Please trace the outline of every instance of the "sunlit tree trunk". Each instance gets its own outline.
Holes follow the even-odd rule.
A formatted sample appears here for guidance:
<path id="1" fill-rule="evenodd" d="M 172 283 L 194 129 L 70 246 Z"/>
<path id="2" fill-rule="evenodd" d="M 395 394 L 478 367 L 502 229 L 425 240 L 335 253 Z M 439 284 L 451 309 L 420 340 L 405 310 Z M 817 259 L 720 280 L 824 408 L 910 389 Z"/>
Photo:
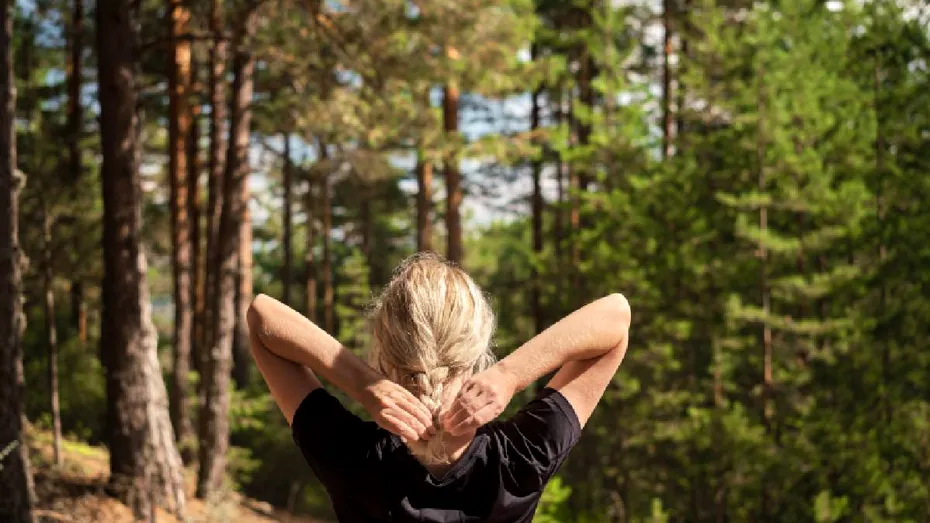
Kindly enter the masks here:
<path id="1" fill-rule="evenodd" d="M 542 256 L 543 246 L 543 209 L 544 203 L 541 184 L 542 162 L 539 158 L 532 161 L 532 184 L 533 190 L 531 199 L 532 217 L 532 247 L 537 260 Z M 544 328 L 544 322 L 541 298 L 542 284 L 536 262 L 532 268 L 532 285 L 531 306 L 535 333 L 540 333 Z M 543 91 L 539 87 L 532 95 L 531 121 L 530 126 L 531 132 L 535 132 L 540 127 L 540 110 L 539 99 Z"/>
<path id="2" fill-rule="evenodd" d="M 306 221 L 306 240 L 305 259 L 306 297 L 307 317 L 312 321 L 317 322 L 317 284 L 318 280 L 316 262 L 315 264 L 316 224 L 316 202 L 315 185 L 312 177 L 308 175 L 305 199 Z"/>
<path id="3" fill-rule="evenodd" d="M 130 505 L 137 519 L 153 517 L 155 503 L 170 501 L 179 514 L 183 513 L 184 497 L 181 460 L 174 443 L 174 435 L 168 411 L 168 399 L 157 356 L 157 334 L 151 319 L 151 304 L 146 278 L 146 262 L 141 243 L 141 189 L 138 169 L 139 153 L 135 75 L 135 36 L 128 2 L 116 0 L 99 0 L 96 7 L 97 27 L 108 29 L 97 32 L 98 80 L 102 156 L 104 276 L 102 290 L 102 326 L 100 342 L 101 356 L 106 372 L 108 445 L 110 452 L 111 483 Z"/>
<path id="4" fill-rule="evenodd" d="M 43 228 L 43 244 L 42 273 L 44 300 L 44 312 L 46 323 L 46 337 L 48 352 L 48 381 L 50 397 L 50 410 L 52 421 L 53 443 L 53 453 L 55 465 L 59 467 L 62 465 L 61 440 L 61 425 L 59 395 L 58 364 L 58 351 L 55 304 L 53 284 L 54 280 L 52 246 L 52 217 L 49 212 L 47 204 L 43 204 L 42 214 Z"/>
<path id="5" fill-rule="evenodd" d="M 217 271 L 220 264 L 217 251 L 220 217 L 223 201 L 223 190 L 225 171 L 226 140 L 224 128 L 227 112 L 227 106 L 225 90 L 225 75 L 227 56 L 227 44 L 223 34 L 222 7 L 220 0 L 211 0 L 210 29 L 213 40 L 210 52 L 210 68 L 209 91 L 211 111 L 209 134 L 207 221 L 206 232 L 207 238 L 204 291 L 205 314 L 203 334 L 199 344 L 203 349 L 196 364 L 201 375 L 201 396 L 203 392 L 203 378 L 208 351 L 214 344 L 215 292 Z"/>
<path id="6" fill-rule="evenodd" d="M 25 319 L 22 309 L 22 256 L 19 243 L 19 197 L 23 183 L 22 175 L 16 170 L 15 95 L 12 34 L 14 6 L 13 1 L 4 1 L 0 13 L 0 69 L 2 80 L 0 84 L 0 452 L 6 453 L 0 473 L 0 490 L 4 502 L 0 502 L 0 521 L 33 522 L 34 491 L 23 427 L 22 398 L 24 390 L 24 381 L 22 359 L 22 335 Z"/>
<path id="7" fill-rule="evenodd" d="M 169 164 L 172 243 L 173 292 L 175 305 L 173 369 L 171 381 L 171 417 L 176 439 L 180 444 L 184 461 L 189 462 L 192 456 L 184 450 L 193 435 L 188 410 L 188 381 L 193 333 L 192 285 L 191 234 L 192 227 L 189 219 L 190 201 L 187 156 L 190 125 L 190 115 L 188 104 L 190 81 L 190 43 L 184 39 L 190 15 L 181 0 L 168 0 L 170 54 L 168 66 L 169 110 Z"/>
<path id="8" fill-rule="evenodd" d="M 432 205 L 432 195 L 433 167 L 422 148 L 418 148 L 416 171 L 418 191 L 417 196 L 417 251 L 432 251 L 432 219 L 431 215 Z"/>
<path id="9" fill-rule="evenodd" d="M 213 299 L 211 306 L 214 316 L 212 341 L 203 374 L 204 390 L 204 403 L 200 418 L 199 437 L 200 445 L 197 496 L 204 499 L 221 487 L 226 465 L 229 431 L 230 381 L 237 313 L 235 301 L 240 254 L 241 227 L 245 212 L 247 181 L 249 172 L 248 149 L 251 114 L 250 105 L 252 99 L 254 60 L 248 45 L 257 26 L 258 16 L 254 9 L 243 14 L 234 36 L 233 82 L 230 121 L 230 139 L 227 153 L 218 236 Z"/>
<path id="10" fill-rule="evenodd" d="M 67 107 L 68 151 L 68 167 L 71 184 L 77 189 L 77 185 L 81 178 L 83 170 L 82 166 L 81 141 L 83 121 L 83 107 L 80 100 L 82 81 L 83 33 L 83 0 L 73 0 L 72 15 L 68 44 L 69 50 L 66 66 L 66 75 L 68 99 Z M 71 280 L 70 298 L 71 304 L 71 323 L 79 339 L 83 344 L 87 339 L 87 316 L 83 282 L 78 275 Z"/>
<path id="11" fill-rule="evenodd" d="M 291 305 L 292 266 L 292 204 L 293 172 L 291 160 L 290 133 L 284 133 L 283 170 L 283 235 L 282 242 L 283 248 L 282 281 L 283 291 L 282 295 L 284 304 Z"/>
<path id="12" fill-rule="evenodd" d="M 237 264 L 235 303 L 236 312 L 236 320 L 234 336 L 234 348 L 233 377 L 238 388 L 243 390 L 249 383 L 251 371 L 251 359 L 249 355 L 249 339 L 247 319 L 247 313 L 253 294 L 252 267 L 253 263 L 252 246 L 252 231 L 251 214 L 249 208 L 250 192 L 247 183 L 243 183 L 239 194 L 241 214 L 239 221 L 238 255 Z"/>
<path id="13" fill-rule="evenodd" d="M 322 229 L 321 233 L 323 245 L 323 261 L 322 265 L 324 320 L 324 328 L 329 333 L 334 333 L 335 327 L 335 296 L 331 246 L 332 224 L 332 196 L 331 177 L 328 169 L 322 176 L 320 181 L 321 189 L 320 201 L 322 205 Z M 320 147 L 320 158 L 325 161 L 328 157 L 327 146 L 321 142 Z"/>
<path id="14" fill-rule="evenodd" d="M 664 32 L 662 54 L 663 58 L 662 73 L 662 154 L 663 158 L 667 158 L 671 155 L 672 141 L 671 86 L 671 69 L 670 59 L 672 51 L 671 6 L 671 0 L 663 0 L 663 16 L 662 16 Z"/>
<path id="15" fill-rule="evenodd" d="M 444 166 L 447 196 L 446 220 L 447 238 L 447 258 L 454 263 L 461 263 L 463 256 L 463 238 L 460 209 L 463 198 L 460 173 L 457 153 L 450 152 L 446 155 Z M 458 115 L 459 93 L 457 87 L 452 84 L 447 84 L 443 91 L 443 123 L 446 140 L 454 140 L 458 131 Z"/>
<path id="16" fill-rule="evenodd" d="M 192 272 L 191 280 L 193 311 L 193 327 L 189 365 L 199 370 L 198 362 L 204 349 L 203 341 L 205 336 L 206 318 L 205 284 L 206 260 L 202 229 L 203 204 L 201 195 L 200 182 L 202 174 L 202 165 L 200 156 L 201 106 L 199 97 L 202 86 L 198 80 L 198 64 L 191 59 L 191 90 L 193 104 L 189 106 L 191 122 L 187 146 L 188 184 L 188 210 L 190 226 L 191 262 Z"/>

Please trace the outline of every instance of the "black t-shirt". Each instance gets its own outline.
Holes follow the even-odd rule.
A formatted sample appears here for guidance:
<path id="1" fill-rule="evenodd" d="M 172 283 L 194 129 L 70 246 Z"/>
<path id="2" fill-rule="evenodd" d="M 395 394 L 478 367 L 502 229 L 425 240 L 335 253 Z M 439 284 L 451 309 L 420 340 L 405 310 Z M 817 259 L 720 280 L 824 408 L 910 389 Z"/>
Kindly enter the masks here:
<path id="1" fill-rule="evenodd" d="M 398 437 L 370 422 L 365 422 L 344 408 L 340 402 L 322 387 L 308 394 L 295 413 L 292 426 L 293 437 L 309 464 L 328 491 L 340 523 L 424 522 L 437 523 L 468 522 L 527 523 L 531 521 L 546 483 L 557 471 L 582 432 L 579 421 L 569 402 L 556 390 L 547 388 L 509 420 L 490 423 L 480 428 L 461 458 L 441 477 L 435 477 L 412 456 Z"/>

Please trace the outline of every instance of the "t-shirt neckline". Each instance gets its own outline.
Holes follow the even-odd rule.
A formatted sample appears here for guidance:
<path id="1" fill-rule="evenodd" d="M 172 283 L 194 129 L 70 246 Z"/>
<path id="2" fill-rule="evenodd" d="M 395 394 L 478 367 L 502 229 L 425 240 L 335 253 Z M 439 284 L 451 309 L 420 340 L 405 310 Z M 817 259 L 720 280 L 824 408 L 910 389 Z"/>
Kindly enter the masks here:
<path id="1" fill-rule="evenodd" d="M 474 437 L 460 457 L 446 472 L 439 476 L 434 475 L 431 471 L 414 456 L 408 452 L 409 456 L 426 476 L 427 480 L 431 485 L 438 486 L 444 486 L 454 481 L 462 476 L 467 470 L 467 468 L 474 460 L 480 444 L 480 440 L 484 439 L 485 426 L 478 429 Z"/>

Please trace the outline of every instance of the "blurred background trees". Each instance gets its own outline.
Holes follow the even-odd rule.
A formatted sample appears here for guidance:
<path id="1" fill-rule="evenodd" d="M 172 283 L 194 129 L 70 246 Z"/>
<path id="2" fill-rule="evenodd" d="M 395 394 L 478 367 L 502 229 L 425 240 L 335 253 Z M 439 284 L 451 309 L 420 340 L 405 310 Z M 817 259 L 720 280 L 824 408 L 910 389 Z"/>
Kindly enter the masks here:
<path id="1" fill-rule="evenodd" d="M 619 290 L 634 304 L 635 325 L 630 353 L 580 443 L 544 496 L 539 521 L 926 521 L 930 514 L 930 356 L 924 349 L 930 314 L 930 7 L 912 0 L 651 1 L 447 0 L 400 1 L 182 0 L 31 0 L 5 5 L 4 73 L 0 183 L 0 309 L 1 481 L 19 502 L 0 504 L 0 520 L 21 520 L 31 500 L 28 464 L 16 444 L 22 408 L 27 442 L 49 431 L 55 452 L 51 464 L 36 461 L 40 480 L 62 466 L 61 439 L 109 446 L 112 490 L 143 518 L 158 504 L 182 511 L 181 460 L 198 476 L 192 496 L 211 500 L 233 489 L 297 513 L 330 516 L 325 492 L 306 467 L 249 360 L 244 310 L 259 291 L 281 298 L 362 353 L 367 346 L 366 307 L 402 258 L 424 248 L 442 252 L 474 274 L 493 299 L 499 319 L 497 350 L 503 355 L 582 303 Z"/>

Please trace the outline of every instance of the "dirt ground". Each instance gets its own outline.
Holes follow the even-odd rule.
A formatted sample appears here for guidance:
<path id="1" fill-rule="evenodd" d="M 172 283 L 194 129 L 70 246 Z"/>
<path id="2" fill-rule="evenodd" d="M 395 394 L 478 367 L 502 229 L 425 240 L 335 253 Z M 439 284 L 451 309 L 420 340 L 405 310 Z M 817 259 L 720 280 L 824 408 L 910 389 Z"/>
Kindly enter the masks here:
<path id="1" fill-rule="evenodd" d="M 109 465 L 107 449 L 67 439 L 63 440 L 63 466 L 54 467 L 51 435 L 47 432 L 30 430 L 30 455 L 33 468 L 37 500 L 35 514 L 38 522 L 110 522 L 117 523 L 134 521 L 129 507 L 105 493 Z M 282 510 L 263 502 L 247 498 L 236 492 L 224 492 L 215 499 L 205 501 L 194 498 L 195 476 L 193 471 L 185 470 L 187 505 L 183 521 L 187 523 L 222 522 L 265 523 L 269 522 L 324 523 L 304 516 L 293 516 Z M 173 515 L 159 508 L 156 516 L 159 523 L 176 523 L 180 520 Z"/>

